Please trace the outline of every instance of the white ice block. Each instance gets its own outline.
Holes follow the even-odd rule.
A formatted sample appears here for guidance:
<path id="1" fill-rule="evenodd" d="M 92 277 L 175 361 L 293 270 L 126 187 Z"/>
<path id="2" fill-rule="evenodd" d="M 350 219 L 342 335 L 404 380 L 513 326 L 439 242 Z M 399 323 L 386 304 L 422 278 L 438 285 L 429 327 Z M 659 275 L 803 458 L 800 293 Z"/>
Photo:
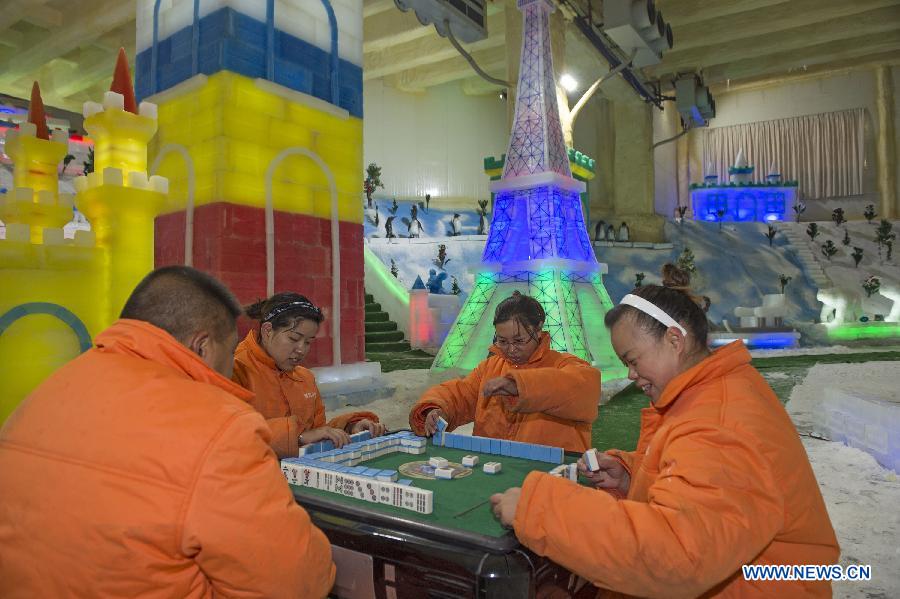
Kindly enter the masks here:
<path id="1" fill-rule="evenodd" d="M 462 465 L 466 467 L 471 468 L 475 467 L 479 462 L 479 457 L 475 455 L 468 455 L 462 458 Z"/>
<path id="2" fill-rule="evenodd" d="M 483 471 L 488 474 L 496 474 L 500 472 L 502 468 L 502 464 L 499 462 L 486 462 L 483 467 Z"/>
<path id="3" fill-rule="evenodd" d="M 438 457 L 433 457 L 428 460 L 430 465 L 436 468 L 446 468 L 449 462 L 446 458 Z"/>

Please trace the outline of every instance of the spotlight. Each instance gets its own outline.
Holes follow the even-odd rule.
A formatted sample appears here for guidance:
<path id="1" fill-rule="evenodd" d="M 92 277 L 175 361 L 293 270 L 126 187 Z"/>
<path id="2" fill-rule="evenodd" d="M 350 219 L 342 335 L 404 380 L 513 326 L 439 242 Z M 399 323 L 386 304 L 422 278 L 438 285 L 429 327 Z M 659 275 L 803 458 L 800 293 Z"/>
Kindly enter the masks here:
<path id="1" fill-rule="evenodd" d="M 576 90 L 578 86 L 578 82 L 571 74 L 565 73 L 561 75 L 559 82 L 562 87 L 568 92 L 572 92 Z"/>

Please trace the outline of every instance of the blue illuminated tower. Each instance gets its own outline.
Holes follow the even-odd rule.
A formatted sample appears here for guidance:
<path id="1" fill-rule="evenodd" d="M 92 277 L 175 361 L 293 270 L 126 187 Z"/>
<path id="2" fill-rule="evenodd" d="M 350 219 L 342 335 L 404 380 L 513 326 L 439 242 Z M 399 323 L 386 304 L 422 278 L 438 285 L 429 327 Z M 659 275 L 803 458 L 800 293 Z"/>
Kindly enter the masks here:
<path id="1" fill-rule="evenodd" d="M 495 306 L 517 289 L 538 299 L 546 311 L 545 329 L 551 336 L 552 348 L 579 356 L 600 367 L 605 379 L 623 376 L 623 370 L 610 345 L 602 318 L 613 305 L 601 281 L 607 266 L 597 261 L 584 224 L 580 195 L 586 186 L 572 177 L 559 117 L 550 42 L 549 16 L 555 7 L 547 0 L 517 0 L 524 17 L 523 36 L 515 114 L 502 178 L 490 185 L 496 195 L 490 231 L 472 291 L 434 361 L 433 370 L 469 370 L 484 358 L 493 335 L 492 319 Z"/>

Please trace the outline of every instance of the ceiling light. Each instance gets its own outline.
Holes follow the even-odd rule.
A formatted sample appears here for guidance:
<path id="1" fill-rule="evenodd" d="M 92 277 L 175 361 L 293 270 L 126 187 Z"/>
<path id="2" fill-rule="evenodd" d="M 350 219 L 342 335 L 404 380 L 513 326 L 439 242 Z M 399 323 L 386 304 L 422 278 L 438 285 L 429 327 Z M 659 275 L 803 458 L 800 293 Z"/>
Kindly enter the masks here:
<path id="1" fill-rule="evenodd" d="M 571 92 L 576 90 L 578 86 L 578 81 L 571 75 L 565 72 L 560 78 L 559 83 L 567 92 Z"/>

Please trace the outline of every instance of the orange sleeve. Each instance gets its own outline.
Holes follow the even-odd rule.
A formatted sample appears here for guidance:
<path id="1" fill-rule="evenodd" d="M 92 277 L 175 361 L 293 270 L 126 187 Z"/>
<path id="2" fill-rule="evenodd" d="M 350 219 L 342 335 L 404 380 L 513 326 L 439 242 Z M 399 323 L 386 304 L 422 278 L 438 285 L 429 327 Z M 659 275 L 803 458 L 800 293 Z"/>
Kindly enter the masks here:
<path id="1" fill-rule="evenodd" d="M 733 432 L 691 424 L 692 429 L 674 434 L 662 454 L 661 471 L 649 489 L 649 503 L 615 499 L 611 495 L 541 473 L 531 473 L 525 481 L 513 524 L 518 537 L 526 546 L 606 589 L 630 595 L 657 597 L 685 596 L 696 597 L 737 572 L 742 564 L 749 563 L 770 543 L 784 522 L 783 501 L 764 458 Z"/>
<path id="2" fill-rule="evenodd" d="M 328 426 L 341 429 L 350 434 L 353 425 L 355 425 L 359 420 L 368 419 L 374 422 L 379 422 L 379 418 L 375 413 L 367 411 L 359 411 L 350 413 L 338 415 L 328 421 Z"/>
<path id="3" fill-rule="evenodd" d="M 269 447 L 268 431 L 259 415 L 247 412 L 232 418 L 215 438 L 200 468 L 188 502 L 182 528 L 181 550 L 196 561 L 210 581 L 216 596 L 257 596 L 274 598 L 325 597 L 333 585 L 335 573 L 329 542 L 323 533 L 311 523 L 309 516 L 295 501 Z"/>
<path id="4" fill-rule="evenodd" d="M 301 428 L 296 417 L 292 416 L 264 419 L 272 434 L 271 446 L 279 459 L 289 457 L 296 457 L 299 452 L 299 436 L 302 432 Z"/>
<path id="5" fill-rule="evenodd" d="M 297 457 L 299 449 L 298 437 L 302 430 L 296 418 L 292 416 L 286 417 L 265 418 L 272 435 L 271 445 L 279 459 L 287 457 Z M 246 389 L 258 394 L 260 390 L 254 388 L 253 381 L 250 374 L 251 369 L 240 360 L 235 359 L 232 375 L 232 380 Z M 261 399 L 257 396 L 248 403 L 258 411 L 259 409 L 255 402 Z"/>
<path id="6" fill-rule="evenodd" d="M 424 434 L 425 417 L 430 409 L 439 408 L 444 412 L 449 425 L 449 431 L 474 420 L 486 362 L 483 361 L 465 377 L 452 379 L 439 384 L 428 389 L 413 407 L 410 413 L 409 420 L 410 426 L 413 431 L 420 435 Z"/>
<path id="7" fill-rule="evenodd" d="M 601 387 L 601 376 L 599 371 L 582 360 L 574 357 L 565 357 L 556 366 L 516 370 L 512 370 L 506 375 L 515 380 L 519 393 L 517 407 L 523 413 L 542 413 L 564 419 L 580 422 L 593 423 L 597 416 Z"/>

